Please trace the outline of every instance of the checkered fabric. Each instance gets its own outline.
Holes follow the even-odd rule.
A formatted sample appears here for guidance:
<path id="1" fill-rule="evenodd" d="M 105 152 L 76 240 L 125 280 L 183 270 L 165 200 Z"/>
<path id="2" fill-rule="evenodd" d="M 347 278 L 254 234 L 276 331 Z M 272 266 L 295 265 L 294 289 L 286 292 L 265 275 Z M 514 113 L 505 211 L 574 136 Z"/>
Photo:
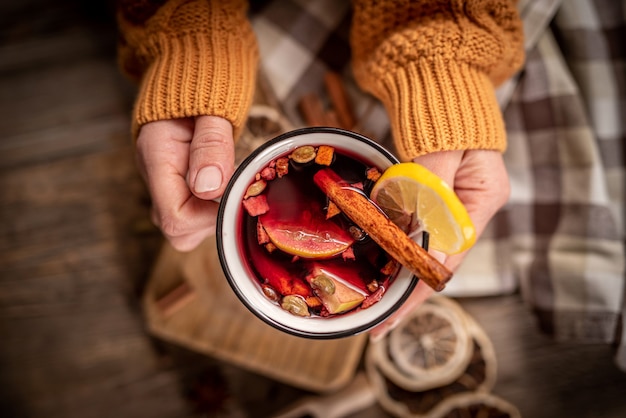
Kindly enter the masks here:
<path id="1" fill-rule="evenodd" d="M 495 295 L 519 291 L 536 314 L 540 329 L 560 339 L 615 343 L 617 364 L 626 370 L 626 312 L 624 206 L 625 180 L 626 96 L 625 45 L 626 33 L 624 2 L 611 0 L 528 0 L 517 3 L 524 22 L 527 61 L 522 71 L 499 88 L 497 94 L 507 127 L 508 147 L 505 157 L 512 188 L 511 200 L 494 218 L 467 257 L 445 292 L 450 296 L 474 296 Z M 303 95 L 314 92 L 325 98 L 323 76 L 328 69 L 341 73 L 357 116 L 359 129 L 394 152 L 385 110 L 376 100 L 360 91 L 351 77 L 349 44 L 350 6 L 348 2 L 332 0 L 274 0 L 253 8 L 253 26 L 258 36 L 263 70 L 286 115 L 295 126 L 304 124 L 296 106 Z"/>
<path id="2" fill-rule="evenodd" d="M 253 15 L 252 24 L 258 38 L 262 69 L 284 113 L 294 126 L 305 126 L 304 120 L 298 109 L 298 103 L 303 96 L 310 93 L 314 93 L 327 100 L 324 84 L 324 75 L 329 70 L 337 72 L 343 76 L 344 85 L 350 97 L 354 112 L 357 117 L 359 130 L 393 150 L 389 135 L 389 122 L 385 109 L 379 102 L 363 92 L 356 85 L 350 72 L 350 57 L 349 34 L 351 14 L 349 0 L 274 0 L 261 3 L 257 10 L 253 7 Z"/>

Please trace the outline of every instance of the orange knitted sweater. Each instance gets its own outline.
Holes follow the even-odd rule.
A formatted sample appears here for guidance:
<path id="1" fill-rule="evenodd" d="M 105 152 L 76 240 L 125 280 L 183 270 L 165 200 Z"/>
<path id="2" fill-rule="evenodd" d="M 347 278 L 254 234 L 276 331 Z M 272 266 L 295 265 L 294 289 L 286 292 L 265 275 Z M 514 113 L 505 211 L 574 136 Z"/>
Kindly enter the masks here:
<path id="1" fill-rule="evenodd" d="M 506 148 L 505 130 L 494 92 L 496 86 L 519 69 L 524 59 L 522 26 L 513 2 L 504 0 L 458 0 L 417 2 L 409 0 L 354 0 L 351 40 L 354 75 L 360 86 L 381 100 L 388 112 L 396 146 L 401 160 L 408 160 L 428 152 L 461 149 L 490 149 L 502 151 Z M 258 57 L 256 39 L 246 16 L 247 6 L 246 0 L 121 0 L 118 17 L 121 39 L 119 50 L 120 66 L 130 75 L 141 82 L 133 116 L 133 136 L 137 134 L 139 127 L 150 121 L 207 114 L 222 116 L 232 123 L 237 137 L 245 121 L 254 91 Z"/>

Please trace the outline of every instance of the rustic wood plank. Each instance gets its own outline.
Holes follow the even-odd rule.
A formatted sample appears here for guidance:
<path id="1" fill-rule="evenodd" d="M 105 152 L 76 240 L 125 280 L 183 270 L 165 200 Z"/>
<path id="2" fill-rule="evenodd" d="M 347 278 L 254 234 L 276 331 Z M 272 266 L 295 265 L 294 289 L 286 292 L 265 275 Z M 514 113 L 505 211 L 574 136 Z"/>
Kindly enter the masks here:
<path id="1" fill-rule="evenodd" d="M 16 20 L 2 27 L 3 39 L 12 41 L 0 45 L 0 129 L 4 134 L 0 147 L 0 326 L 0 387 L 0 415 L 15 417 L 45 416 L 54 417 L 152 416 L 177 417 L 189 415 L 190 404 L 181 394 L 181 379 L 186 370 L 163 360 L 146 333 L 138 307 L 137 294 L 161 239 L 155 229 L 135 229 L 136 223 L 145 224 L 148 214 L 146 194 L 135 168 L 129 134 L 130 90 L 118 71 L 110 47 L 114 26 L 100 34 L 77 11 L 69 12 L 66 2 L 46 17 L 34 13 L 32 20 Z M 24 15 L 16 5 L 2 19 Z M 47 10 L 42 2 L 35 1 L 32 10 Z"/>
<path id="2" fill-rule="evenodd" d="M 349 383 L 360 361 L 360 357 L 366 340 L 364 335 L 336 340 L 307 340 L 282 333 L 258 319 L 241 304 L 228 285 L 220 269 L 214 237 L 210 237 L 195 250 L 186 254 L 177 253 L 171 246 L 165 245 L 157 261 L 144 295 L 144 307 L 148 324 L 152 333 L 166 340 L 219 359 L 258 374 L 262 374 L 287 384 L 312 391 L 321 392 L 338 389 Z M 157 303 L 162 292 L 181 282 L 183 279 L 195 289 L 197 296 L 172 317 L 164 317 Z"/>

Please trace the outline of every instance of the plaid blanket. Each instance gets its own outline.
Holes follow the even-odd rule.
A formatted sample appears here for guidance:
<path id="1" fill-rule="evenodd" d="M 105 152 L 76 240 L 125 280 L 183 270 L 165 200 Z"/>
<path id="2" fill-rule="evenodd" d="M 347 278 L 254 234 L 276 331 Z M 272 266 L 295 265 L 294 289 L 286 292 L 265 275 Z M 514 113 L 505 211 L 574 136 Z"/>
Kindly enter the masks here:
<path id="1" fill-rule="evenodd" d="M 499 88 L 497 94 L 506 122 L 509 144 L 505 157 L 512 188 L 511 200 L 494 218 L 481 238 L 470 252 L 445 292 L 450 296 L 478 296 L 503 294 L 519 291 L 537 317 L 540 329 L 562 339 L 616 344 L 616 363 L 626 371 L 626 304 L 624 230 L 626 83 L 625 11 L 623 2 L 608 0 L 526 0 L 517 4 L 524 22 L 527 61 L 522 71 Z M 324 98 L 324 74 L 331 69 L 342 75 L 357 118 L 359 130 L 393 150 L 386 113 L 381 104 L 358 89 L 350 74 L 350 50 L 348 42 L 350 19 L 350 3 L 332 0 L 274 0 L 252 8 L 253 26 L 258 36 L 263 70 L 284 115 L 296 126 L 305 124 L 297 108 L 300 97 L 313 92 Z"/>

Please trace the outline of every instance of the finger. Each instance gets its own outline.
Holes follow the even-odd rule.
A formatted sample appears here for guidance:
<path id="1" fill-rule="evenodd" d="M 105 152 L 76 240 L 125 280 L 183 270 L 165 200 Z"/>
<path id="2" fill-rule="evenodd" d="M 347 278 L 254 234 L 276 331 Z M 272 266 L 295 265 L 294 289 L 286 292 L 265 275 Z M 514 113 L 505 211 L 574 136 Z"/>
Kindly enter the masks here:
<path id="1" fill-rule="evenodd" d="M 158 211 L 155 206 L 154 210 L 153 221 L 159 228 L 170 243 L 177 250 L 183 252 L 191 251 L 204 241 L 208 237 L 214 234 L 216 229 L 216 220 L 218 209 L 218 203 L 211 201 L 203 201 L 194 196 L 190 200 L 177 211 L 170 212 L 164 211 Z M 196 208 L 191 207 L 195 202 L 193 201 L 199 201 L 200 205 Z"/>
<path id="2" fill-rule="evenodd" d="M 193 130 L 193 119 L 185 118 L 187 119 L 166 120 L 151 122 L 144 125 L 140 129 L 136 143 L 136 157 L 140 172 L 147 183 L 149 179 L 149 175 L 152 171 L 155 165 L 159 164 L 161 158 L 161 154 L 165 153 L 166 160 L 181 166 L 181 169 L 187 170 L 188 150 L 188 143 L 191 137 Z M 180 150 L 184 150 L 184 155 L 179 156 Z M 168 152 L 167 147 L 172 146 L 172 150 Z M 174 157 L 179 157 L 176 162 L 174 162 Z M 160 141 L 167 141 L 165 144 Z M 187 147 L 183 146 L 187 143 Z"/>
<path id="3" fill-rule="evenodd" d="M 207 200 L 217 198 L 221 196 L 234 170 L 234 148 L 233 129 L 231 123 L 224 118 L 213 116 L 197 116 L 192 142 L 190 146 L 188 184 L 193 193 L 199 198 Z"/>
<path id="4" fill-rule="evenodd" d="M 154 213 L 153 220 L 165 236 L 177 250 L 188 251 L 194 248 L 205 238 L 215 232 L 216 203 L 199 199 L 192 194 L 186 182 L 186 175 L 188 171 L 189 147 L 192 135 L 192 126 L 182 120 L 152 122 L 142 127 L 137 142 L 138 158 L 151 195 Z"/>
<path id="5" fill-rule="evenodd" d="M 163 233 L 173 247 L 179 251 L 184 252 L 190 251 L 198 246 L 202 241 L 215 232 L 215 224 L 210 221 L 207 225 L 199 230 L 195 230 L 188 233 L 181 232 L 181 234 L 177 235 L 169 233 Z M 153 205 L 151 216 L 152 221 L 157 227 L 163 231 L 161 219 L 155 207 Z M 218 204 L 216 203 L 210 202 L 206 209 L 208 212 L 209 216 L 217 217 Z"/>

